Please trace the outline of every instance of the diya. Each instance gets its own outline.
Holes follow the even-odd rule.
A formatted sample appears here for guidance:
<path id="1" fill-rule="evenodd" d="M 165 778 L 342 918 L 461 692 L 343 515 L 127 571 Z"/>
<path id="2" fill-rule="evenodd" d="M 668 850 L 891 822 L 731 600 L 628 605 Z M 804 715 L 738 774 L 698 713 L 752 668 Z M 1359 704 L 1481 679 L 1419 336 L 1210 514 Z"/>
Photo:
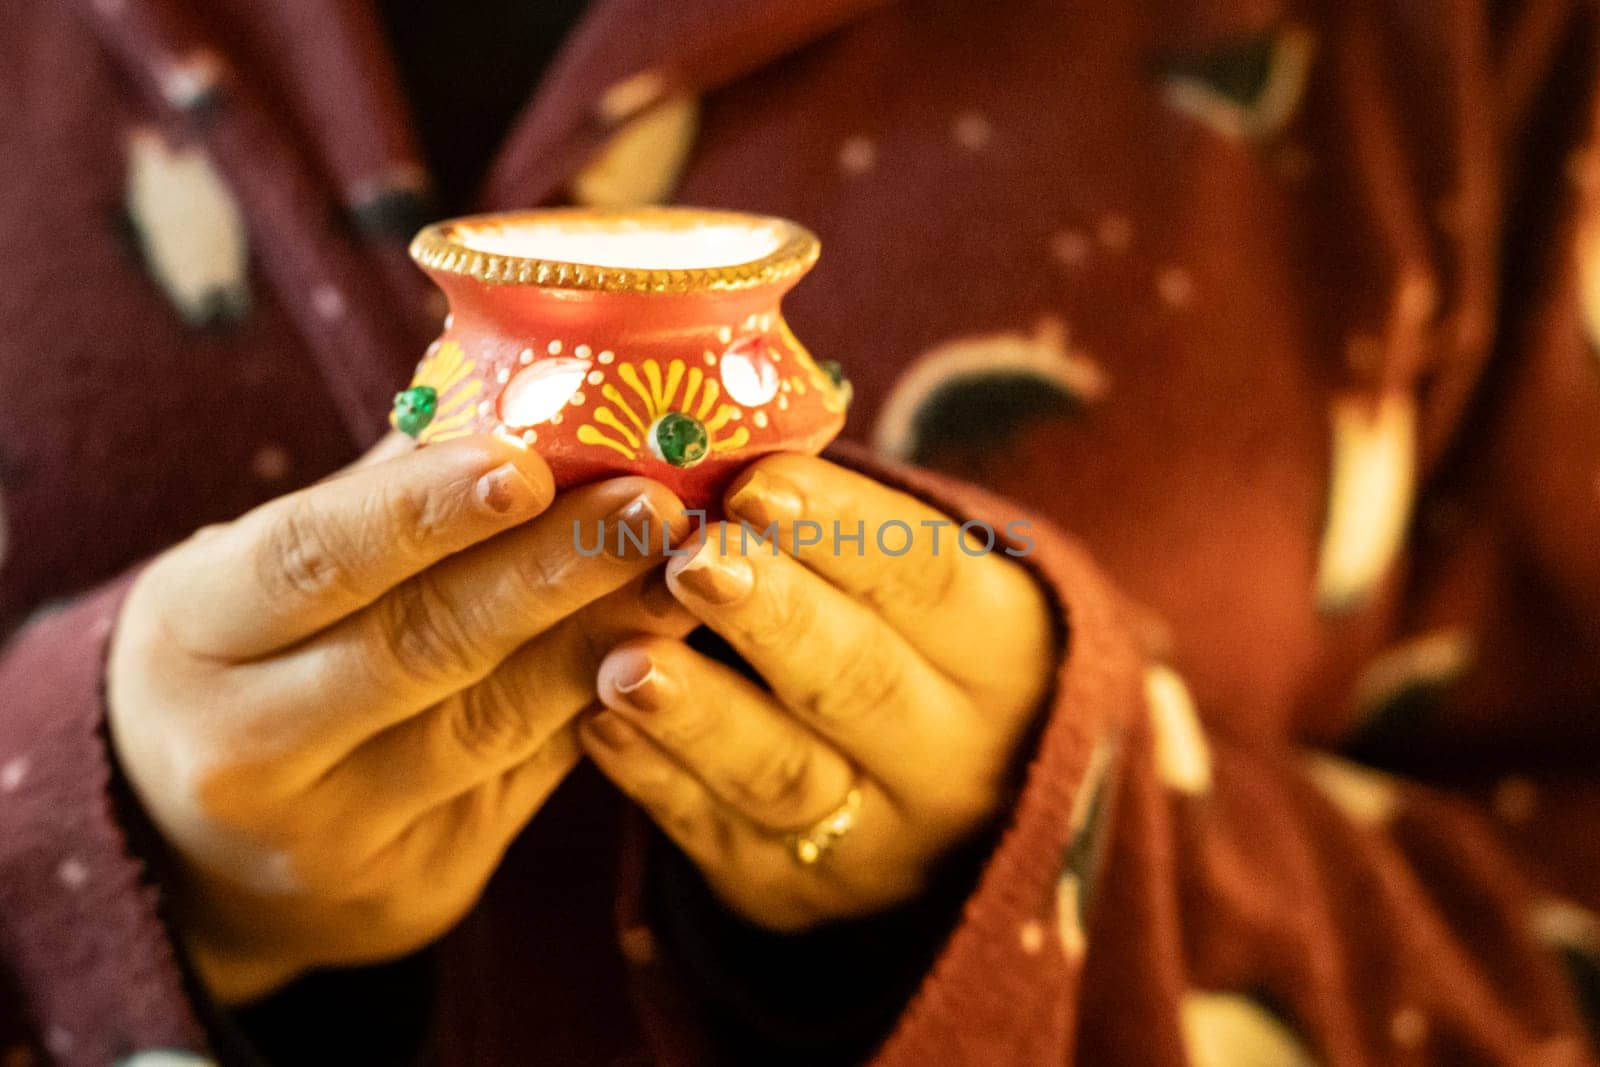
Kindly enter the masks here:
<path id="1" fill-rule="evenodd" d="M 428 226 L 412 241 L 411 255 L 445 293 L 450 306 L 443 333 L 427 350 L 409 387 L 396 396 L 390 423 L 423 444 L 486 431 L 514 438 L 537 450 L 549 463 L 559 488 L 621 474 L 640 474 L 664 482 L 690 507 L 714 509 L 724 488 L 747 462 L 772 451 L 818 452 L 841 431 L 851 392 L 836 363 L 814 361 L 784 322 L 779 301 L 813 265 L 820 247 L 813 234 L 783 219 L 679 207 L 632 210 L 557 209 L 467 217 Z"/>

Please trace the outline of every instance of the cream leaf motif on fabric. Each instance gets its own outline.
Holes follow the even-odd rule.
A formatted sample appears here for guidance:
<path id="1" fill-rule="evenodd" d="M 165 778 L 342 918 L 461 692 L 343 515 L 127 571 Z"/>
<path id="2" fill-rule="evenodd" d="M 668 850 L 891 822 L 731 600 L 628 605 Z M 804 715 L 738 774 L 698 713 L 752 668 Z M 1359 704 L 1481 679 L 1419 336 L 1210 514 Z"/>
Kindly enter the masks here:
<path id="1" fill-rule="evenodd" d="M 1574 999 L 1594 1041 L 1600 1041 L 1600 916 L 1568 900 L 1548 900 L 1536 906 L 1530 918 L 1532 932 L 1537 940 L 1558 955 L 1565 969 Z"/>
<path id="2" fill-rule="evenodd" d="M 1290 25 L 1266 34 L 1221 42 L 1212 48 L 1168 56 L 1158 63 L 1165 97 L 1171 107 L 1192 117 L 1229 139 L 1259 141 L 1273 137 L 1289 124 L 1301 104 L 1315 50 L 1315 36 L 1306 28 Z"/>
<path id="3" fill-rule="evenodd" d="M 1361 826 L 1380 827 L 1390 822 L 1400 805 L 1400 794 L 1394 780 L 1387 774 L 1323 753 L 1314 753 L 1306 756 L 1304 769 L 1312 784 L 1351 820 Z"/>
<path id="4" fill-rule="evenodd" d="M 897 380 L 881 407 L 874 431 L 874 446 L 881 454 L 913 462 L 925 462 L 933 449 L 949 444 L 996 449 L 1023 426 L 1035 420 L 1068 416 L 1103 398 L 1110 386 L 1107 374 L 1095 360 L 1069 344 L 1067 330 L 1058 316 L 1042 316 L 1031 333 L 1005 332 L 958 337 L 938 345 L 919 356 Z"/>
<path id="5" fill-rule="evenodd" d="M 1181 676 L 1168 667 L 1157 665 L 1146 670 L 1144 682 L 1145 699 L 1152 726 L 1156 768 L 1161 779 L 1168 788 L 1190 795 L 1199 796 L 1209 792 L 1212 782 L 1211 756 L 1193 697 Z"/>
<path id="6" fill-rule="evenodd" d="M 1058 939 L 1065 958 L 1074 962 L 1082 958 L 1087 947 L 1086 928 L 1104 858 L 1107 838 L 1106 829 L 1116 755 L 1116 744 L 1109 739 L 1100 741 L 1092 753 L 1069 818 L 1070 838 L 1062 871 L 1057 883 L 1055 901 Z"/>
<path id="7" fill-rule="evenodd" d="M 1474 662 L 1476 638 L 1463 627 L 1444 627 L 1412 636 L 1381 652 L 1361 669 L 1350 689 L 1351 727 L 1339 747 L 1347 755 L 1368 763 L 1384 764 L 1426 743 L 1426 731 L 1437 727 L 1436 715 L 1442 699 Z"/>
<path id="8" fill-rule="evenodd" d="M 1575 246 L 1577 258 L 1578 299 L 1588 350 L 1600 366 L 1600 214 L 1591 207 L 1588 218 L 1579 229 Z"/>
<path id="9" fill-rule="evenodd" d="M 1395 390 L 1377 398 L 1358 394 L 1337 397 L 1331 409 L 1332 471 L 1317 573 L 1317 599 L 1322 611 L 1336 613 L 1362 607 L 1376 591 L 1399 554 L 1413 511 L 1416 471 L 1416 409 L 1412 396 Z"/>
<path id="10" fill-rule="evenodd" d="M 1317 1061 L 1288 1026 L 1255 1000 L 1241 994 L 1191 991 L 1185 994 L 1181 1007 L 1182 1033 L 1190 1067 L 1315 1067 Z"/>
<path id="11" fill-rule="evenodd" d="M 148 270 L 186 322 L 197 327 L 239 319 L 248 311 L 249 295 L 247 272 L 248 244 L 244 220 L 234 197 L 203 151 L 194 147 L 170 144 L 156 128 L 144 125 L 129 132 L 126 145 L 128 161 L 126 207 Z"/>
<path id="12" fill-rule="evenodd" d="M 665 203 L 675 190 L 694 143 L 699 121 L 699 103 L 693 96 L 675 95 L 653 104 L 622 124 L 598 154 L 570 181 L 570 192 L 575 202 L 592 207 L 619 207 Z"/>

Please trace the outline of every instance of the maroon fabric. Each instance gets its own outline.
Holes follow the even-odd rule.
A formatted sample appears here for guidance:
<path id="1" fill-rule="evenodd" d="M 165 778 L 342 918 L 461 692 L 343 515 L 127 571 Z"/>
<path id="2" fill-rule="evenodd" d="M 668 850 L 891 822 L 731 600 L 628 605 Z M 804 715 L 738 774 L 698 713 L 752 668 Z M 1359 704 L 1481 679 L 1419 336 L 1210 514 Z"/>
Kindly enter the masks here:
<path id="1" fill-rule="evenodd" d="M 1135 5 L 961 0 L 600 0 L 568 43 L 492 167 L 482 207 L 552 202 L 626 117 L 599 108 L 608 88 L 643 72 L 701 98 L 701 120 L 677 199 L 792 216 L 821 234 L 825 254 L 788 304 L 796 334 L 850 371 L 858 397 L 847 432 L 938 472 L 917 474 L 855 451 L 849 460 L 965 516 L 1039 515 L 1032 565 L 1060 610 L 1070 641 L 1022 791 L 957 929 L 880 1050 L 882 1063 L 1180 1064 L 1205 1046 L 1236 1062 L 1275 1039 L 1325 1063 L 1589 1063 L 1581 1009 L 1600 969 L 1600 805 L 1594 763 L 1600 696 L 1600 380 L 1582 300 L 1600 171 L 1594 142 L 1595 12 L 1568 0 Z M 323 475 L 370 442 L 441 311 L 367 207 L 418 187 L 418 155 L 369 9 L 330 0 L 12 0 L 0 83 L 0 631 L 13 633 L 0 659 L 0 980 L 0 1037 L 70 1064 L 204 1042 L 144 871 L 110 800 L 98 672 L 117 589 L 73 600 L 193 530 Z M 639 924 L 637 855 L 617 860 L 618 817 L 608 789 L 582 775 L 528 828 L 474 914 L 444 942 L 438 1056 L 449 1063 L 693 1061 L 717 1039 L 692 1030 L 694 999 Z M 1367 598 L 1330 612 L 1315 592 L 1331 476 L 1330 411 L 1341 398 L 1385 396 L 1416 407 L 1422 465 L 1401 557 Z M 209 160 L 248 228 L 247 308 L 186 323 L 125 204 L 137 130 Z M 1182 676 L 1204 723 L 1205 780 L 1184 780 L 1170 707 L 1149 716 L 1141 676 L 1158 663 Z M 1337 787 L 1306 752 L 1342 748 L 1401 774 Z M 1086 954 L 1076 939 L 1077 901 L 1093 895 Z"/>

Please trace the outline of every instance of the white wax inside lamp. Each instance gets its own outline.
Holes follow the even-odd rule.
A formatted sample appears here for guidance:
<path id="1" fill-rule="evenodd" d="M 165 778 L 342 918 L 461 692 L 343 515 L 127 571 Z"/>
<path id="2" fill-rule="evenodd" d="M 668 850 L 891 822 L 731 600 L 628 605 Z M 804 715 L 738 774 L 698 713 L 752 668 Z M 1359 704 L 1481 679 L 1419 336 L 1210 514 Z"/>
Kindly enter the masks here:
<path id="1" fill-rule="evenodd" d="M 451 237 L 470 249 L 491 254 L 611 268 L 646 270 L 690 270 L 733 266 L 757 261 L 779 249 L 784 237 L 775 226 L 718 222 L 658 224 L 640 220 L 600 221 L 576 219 L 569 222 L 540 221 L 523 223 L 458 226 Z"/>

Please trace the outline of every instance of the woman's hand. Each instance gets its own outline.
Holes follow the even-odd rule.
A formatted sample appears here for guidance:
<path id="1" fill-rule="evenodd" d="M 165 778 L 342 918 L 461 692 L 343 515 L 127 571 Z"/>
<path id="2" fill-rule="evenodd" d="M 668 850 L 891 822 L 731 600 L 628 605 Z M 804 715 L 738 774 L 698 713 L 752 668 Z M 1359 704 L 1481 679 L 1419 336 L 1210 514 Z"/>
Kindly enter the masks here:
<path id="1" fill-rule="evenodd" d="M 818 459 L 782 455 L 761 461 L 734 486 L 726 502 L 730 518 L 762 531 L 778 522 L 782 553 L 753 539 L 742 553 L 738 526 L 728 527 L 726 550 L 714 525 L 697 553 L 668 565 L 668 584 L 681 603 L 731 644 L 764 678 L 770 691 L 671 638 L 653 637 L 624 642 L 605 658 L 598 677 L 605 710 L 581 720 L 580 741 L 601 769 L 640 804 L 695 862 L 727 905 L 754 923 L 783 932 L 879 910 L 920 893 L 944 854 L 990 822 L 1001 811 L 1018 753 L 1054 672 L 1056 635 L 1043 593 L 1021 567 L 1000 552 L 971 556 L 956 543 L 957 526 L 919 501 Z M 854 825 L 830 850 L 825 832 L 806 846 L 803 832 L 848 803 L 855 800 Z M 864 529 L 863 541 L 835 540 L 835 524 L 847 536 Z"/>
<path id="2" fill-rule="evenodd" d="M 663 520 L 686 533 L 681 503 L 662 486 L 634 477 L 555 495 L 549 471 L 535 453 L 485 437 L 443 444 L 368 463 L 198 534 L 153 562 L 134 585 L 122 612 L 107 676 L 114 748 L 143 805 L 178 859 L 177 919 L 212 994 L 230 1002 L 263 994 L 309 966 L 357 964 L 400 955 L 435 938 L 470 908 L 508 845 L 579 757 L 570 721 L 594 700 L 594 671 L 613 643 L 641 632 L 681 636 L 693 625 L 660 583 Z M 652 553 L 617 552 L 616 524 L 648 529 Z M 610 532 L 608 551 L 590 558 L 577 550 L 574 522 L 592 550 L 597 520 Z"/>

